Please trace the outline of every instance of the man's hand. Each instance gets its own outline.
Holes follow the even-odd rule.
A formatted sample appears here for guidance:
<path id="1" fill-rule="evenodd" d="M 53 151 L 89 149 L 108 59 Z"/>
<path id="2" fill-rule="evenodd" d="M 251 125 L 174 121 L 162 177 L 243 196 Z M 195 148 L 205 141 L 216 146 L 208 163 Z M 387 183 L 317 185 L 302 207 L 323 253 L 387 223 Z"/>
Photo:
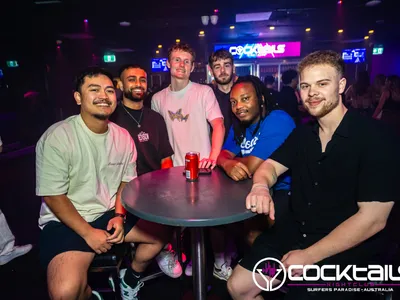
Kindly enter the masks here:
<path id="1" fill-rule="evenodd" d="M 199 168 L 214 169 L 216 165 L 216 160 L 215 160 L 208 158 L 203 158 L 199 163 Z"/>
<path id="2" fill-rule="evenodd" d="M 246 208 L 251 210 L 252 212 L 256 212 L 259 214 L 264 214 L 269 215 L 271 220 L 275 220 L 275 214 L 274 203 L 272 199 L 268 188 L 264 185 L 260 185 L 254 184 L 252 190 L 248 195 L 246 199 Z"/>
<path id="3" fill-rule="evenodd" d="M 107 238 L 111 235 L 106 231 L 94 228 L 92 228 L 88 234 L 84 238 L 87 244 L 98 254 L 105 253 L 109 250 L 110 250 L 112 245 L 111 244 L 107 242 Z"/>
<path id="4" fill-rule="evenodd" d="M 223 166 L 223 168 L 227 175 L 236 181 L 244 180 L 250 178 L 251 178 L 251 174 L 246 165 L 238 161 L 232 160 L 228 160 Z"/>
<path id="5" fill-rule="evenodd" d="M 109 231 L 113 228 L 115 229 L 114 233 L 107 238 L 107 242 L 109 243 L 116 244 L 122 243 L 124 240 L 124 234 L 123 219 L 120 217 L 115 217 L 111 219 L 110 219 L 107 226 L 107 231 Z"/>
<path id="6" fill-rule="evenodd" d="M 315 262 L 312 258 L 310 254 L 305 250 L 293 250 L 284 255 L 281 261 L 287 270 L 291 265 L 311 265 L 315 264 Z M 292 276 L 299 276 L 303 275 L 303 269 L 296 269 L 292 270 Z"/>

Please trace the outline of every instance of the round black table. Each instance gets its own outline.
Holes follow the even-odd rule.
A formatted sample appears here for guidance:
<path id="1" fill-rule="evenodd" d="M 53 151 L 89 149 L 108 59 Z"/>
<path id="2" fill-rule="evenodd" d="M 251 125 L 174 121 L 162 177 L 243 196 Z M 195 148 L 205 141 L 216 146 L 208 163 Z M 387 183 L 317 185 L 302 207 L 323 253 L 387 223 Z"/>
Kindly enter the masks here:
<path id="1" fill-rule="evenodd" d="M 236 182 L 231 179 L 221 170 L 217 168 L 209 175 L 200 175 L 199 180 L 195 182 L 187 182 L 183 173 L 184 167 L 174 167 L 174 168 L 159 170 L 145 174 L 133 180 L 125 186 L 122 195 L 122 204 L 129 212 L 145 220 L 167 225 L 187 227 L 191 227 L 192 243 L 192 251 L 194 290 L 197 299 L 206 299 L 205 272 L 204 268 L 205 264 L 204 238 L 203 227 L 227 224 L 244 220 L 253 217 L 255 214 L 245 208 L 245 199 L 251 188 L 252 184 L 251 180 Z"/>

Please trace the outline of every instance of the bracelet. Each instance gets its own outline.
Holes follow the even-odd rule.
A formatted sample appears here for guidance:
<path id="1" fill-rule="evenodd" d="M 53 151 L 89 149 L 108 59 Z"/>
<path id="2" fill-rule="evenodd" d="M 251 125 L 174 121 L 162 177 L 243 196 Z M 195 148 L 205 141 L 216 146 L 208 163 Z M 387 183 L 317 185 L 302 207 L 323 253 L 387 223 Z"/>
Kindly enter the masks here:
<path id="1" fill-rule="evenodd" d="M 268 190 L 269 192 L 269 188 L 267 184 L 253 184 L 252 189 L 257 188 L 264 188 Z"/>

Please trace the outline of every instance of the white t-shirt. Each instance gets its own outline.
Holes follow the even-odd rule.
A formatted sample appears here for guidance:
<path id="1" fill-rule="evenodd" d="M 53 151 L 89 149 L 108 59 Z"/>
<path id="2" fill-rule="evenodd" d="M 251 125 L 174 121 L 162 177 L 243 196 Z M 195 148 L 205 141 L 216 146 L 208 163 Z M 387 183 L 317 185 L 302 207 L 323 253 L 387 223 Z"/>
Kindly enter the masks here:
<path id="1" fill-rule="evenodd" d="M 135 145 L 129 133 L 124 129 L 109 121 L 107 133 L 101 134 L 96 134 L 87 127 L 80 115 L 76 115 L 53 125 L 42 135 L 36 146 L 36 195 L 41 196 L 50 196 L 66 194 L 80 215 L 88 222 L 92 222 L 107 211 L 115 208 L 116 193 L 121 182 L 128 182 L 136 177 L 136 162 L 137 154 Z M 41 206 L 39 224 L 42 229 L 48 221 L 60 221 L 43 201 Z"/>
<path id="2" fill-rule="evenodd" d="M 187 152 L 195 151 L 200 153 L 200 159 L 204 158 L 208 158 L 211 150 L 210 131 L 210 126 L 208 122 L 218 118 L 223 118 L 218 102 L 212 89 L 208 86 L 191 82 L 182 90 L 174 92 L 168 87 L 155 94 L 152 99 L 152 109 L 161 114 L 166 122 L 170 143 L 174 151 L 174 155 L 172 157 L 174 166 L 184 166 L 184 159 Z"/>

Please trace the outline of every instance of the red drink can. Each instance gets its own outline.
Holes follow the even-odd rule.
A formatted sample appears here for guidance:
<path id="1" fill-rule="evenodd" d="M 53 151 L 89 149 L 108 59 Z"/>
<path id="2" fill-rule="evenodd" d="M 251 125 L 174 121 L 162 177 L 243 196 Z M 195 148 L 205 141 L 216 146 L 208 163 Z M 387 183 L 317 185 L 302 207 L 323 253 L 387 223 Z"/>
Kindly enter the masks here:
<path id="1" fill-rule="evenodd" d="M 189 181 L 196 181 L 198 180 L 199 170 L 199 153 L 197 152 L 188 152 L 185 157 L 185 172 L 186 180 Z"/>

